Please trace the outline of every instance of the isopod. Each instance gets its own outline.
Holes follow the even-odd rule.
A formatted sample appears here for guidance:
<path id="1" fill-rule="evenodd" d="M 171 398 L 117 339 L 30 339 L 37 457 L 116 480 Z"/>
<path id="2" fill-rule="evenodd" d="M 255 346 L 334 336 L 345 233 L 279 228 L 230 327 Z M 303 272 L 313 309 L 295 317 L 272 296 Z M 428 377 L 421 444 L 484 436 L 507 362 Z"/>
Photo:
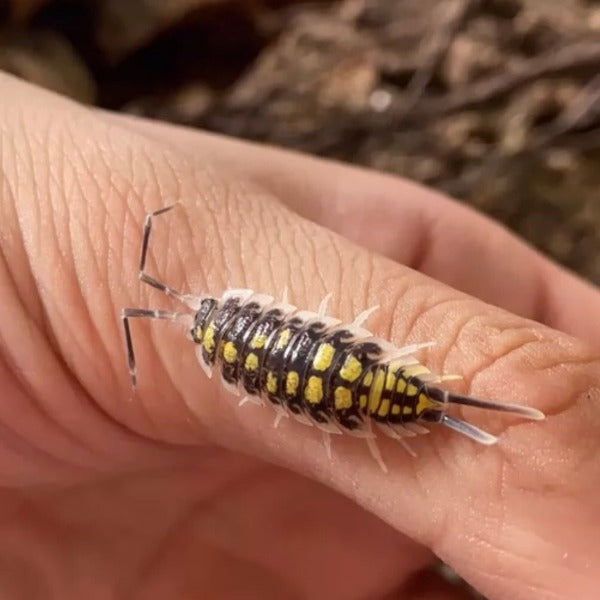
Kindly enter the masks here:
<path id="1" fill-rule="evenodd" d="M 447 410 L 454 404 L 515 414 L 531 420 L 543 420 L 544 414 L 535 408 L 489 401 L 459 394 L 438 385 L 457 376 L 436 375 L 414 357 L 417 352 L 435 344 L 430 342 L 398 347 L 373 335 L 362 326 L 377 307 L 364 311 L 349 325 L 326 314 L 329 296 L 325 298 L 316 312 L 299 309 L 288 302 L 286 291 L 281 300 L 246 289 L 229 289 L 220 298 L 182 294 L 148 275 L 145 269 L 153 218 L 170 210 L 171 206 L 146 215 L 139 264 L 139 279 L 182 303 L 192 310 L 194 314 L 127 307 L 121 311 L 131 383 L 136 386 L 136 367 L 129 318 L 165 319 L 185 323 L 195 347 L 197 357 L 208 378 L 218 368 L 225 388 L 244 396 L 239 403 L 269 404 L 275 409 L 275 426 L 286 416 L 321 430 L 327 451 L 331 455 L 330 435 L 346 433 L 366 440 L 371 453 L 382 469 L 387 470 L 375 441 L 379 431 L 400 442 L 414 455 L 405 438 L 429 432 L 426 424 L 441 424 L 482 444 L 491 445 L 498 441 L 496 437 L 478 427 L 449 415 Z"/>

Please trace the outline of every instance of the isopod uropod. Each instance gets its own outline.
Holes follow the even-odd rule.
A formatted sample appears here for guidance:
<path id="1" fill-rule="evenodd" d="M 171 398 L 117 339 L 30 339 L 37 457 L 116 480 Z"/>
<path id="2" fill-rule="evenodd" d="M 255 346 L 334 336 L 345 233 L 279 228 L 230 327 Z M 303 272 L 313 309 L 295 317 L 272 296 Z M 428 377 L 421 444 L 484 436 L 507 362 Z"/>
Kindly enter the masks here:
<path id="1" fill-rule="evenodd" d="M 240 403 L 270 404 L 275 410 L 275 426 L 284 417 L 292 417 L 302 423 L 314 426 L 322 431 L 328 456 L 331 452 L 330 435 L 344 433 L 365 439 L 371 453 L 382 469 L 386 469 L 375 441 L 377 430 L 399 441 L 414 455 L 404 438 L 427 433 L 426 423 L 439 423 L 480 443 L 489 445 L 497 442 L 497 437 L 446 413 L 451 405 L 463 405 L 516 414 L 532 420 L 544 419 L 544 414 L 536 409 L 519 405 L 492 402 L 458 394 L 438 386 L 443 381 L 458 377 L 434 375 L 413 356 L 417 351 L 435 344 L 431 342 L 399 347 L 374 336 L 362 326 L 376 307 L 363 312 L 350 325 L 326 315 L 327 296 L 316 313 L 299 309 L 289 304 L 285 294 L 280 302 L 271 296 L 244 289 L 227 290 L 220 298 L 182 294 L 146 274 L 144 270 L 153 218 L 170 210 L 171 206 L 146 215 L 139 266 L 139 279 L 188 306 L 195 314 L 125 307 L 122 314 L 130 376 L 135 387 L 136 368 L 129 318 L 165 319 L 184 323 L 194 343 L 198 360 L 209 378 L 215 367 L 220 369 L 223 384 L 232 391 L 245 394 Z"/>

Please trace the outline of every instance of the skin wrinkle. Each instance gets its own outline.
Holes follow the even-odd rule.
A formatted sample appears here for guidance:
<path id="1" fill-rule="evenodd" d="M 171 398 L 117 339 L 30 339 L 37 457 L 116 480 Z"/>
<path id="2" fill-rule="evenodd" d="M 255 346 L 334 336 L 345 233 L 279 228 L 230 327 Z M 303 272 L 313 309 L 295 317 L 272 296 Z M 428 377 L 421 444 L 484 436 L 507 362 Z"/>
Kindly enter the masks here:
<path id="1" fill-rule="evenodd" d="M 22 442 L 23 446 L 22 452 L 25 448 L 49 462 L 60 467 L 64 466 L 74 470 L 79 470 L 84 468 L 96 471 L 96 467 L 91 463 L 85 461 L 81 464 L 67 460 L 65 456 L 59 456 L 50 452 L 38 444 L 32 439 L 24 438 L 22 434 L 16 431 L 15 426 L 10 426 L 3 418 L 0 427 L 8 430 L 15 441 Z M 28 384 L 22 380 L 22 378 L 16 375 L 19 371 L 11 368 L 10 364 L 7 363 L 5 357 L 9 355 L 2 352 L 0 355 L 0 368 L 9 372 L 15 373 L 16 390 L 24 397 L 29 397 L 26 386 Z M 8 442 L 6 433 L 0 436 L 4 445 Z M 33 406 L 40 413 L 42 417 L 46 417 L 46 414 L 39 410 L 38 403 Z M 50 420 L 50 425 L 55 426 L 54 421 Z M 58 431 L 65 433 L 60 427 L 57 427 Z"/>
<path id="2" fill-rule="evenodd" d="M 274 227 L 274 243 L 275 247 L 281 248 L 286 260 L 279 261 L 278 265 L 282 273 L 282 281 L 287 282 L 288 286 L 292 287 L 294 270 L 293 261 L 293 255 L 289 251 L 288 245 L 284 241 L 282 234 L 283 231 L 290 230 L 292 225 L 291 212 L 286 209 L 273 211 Z M 279 298 L 283 293 L 283 289 L 277 290 Z M 290 289 L 290 298 L 293 298 L 293 290 Z M 275 258 L 274 253 L 272 258 Z"/>
<path id="3" fill-rule="evenodd" d="M 242 222 L 243 235 L 239 235 L 239 255 L 242 260 L 256 268 L 260 265 L 266 272 L 266 278 L 270 283 L 276 280 L 269 254 L 272 252 L 271 244 L 262 244 L 260 231 L 268 231 L 268 227 L 265 223 L 265 218 L 267 211 L 265 206 L 260 201 L 260 197 L 254 198 L 249 202 L 251 206 L 250 211 L 254 218 L 248 219 L 243 219 L 241 215 L 243 208 L 243 197 L 240 195 L 246 193 L 241 189 L 235 191 L 238 205 L 242 206 L 236 210 Z M 242 262 L 241 269 L 244 274 L 244 288 L 253 287 L 248 284 L 248 275 L 247 271 Z M 264 289 L 254 289 L 255 292 L 264 293 L 271 286 L 265 286 Z"/>
<path id="4" fill-rule="evenodd" d="M 282 210 L 278 204 L 274 204 L 271 198 L 262 193 L 259 198 L 265 198 L 267 202 L 259 203 L 259 208 L 256 212 L 259 224 L 259 231 L 271 231 L 272 240 L 268 243 L 262 243 L 260 237 L 257 238 L 257 247 L 259 254 L 253 258 L 252 264 L 257 267 L 264 265 L 267 270 L 266 278 L 267 282 L 266 290 L 271 290 L 276 302 L 280 301 L 283 296 L 283 287 L 277 285 L 278 278 L 277 271 L 281 272 L 282 264 L 286 274 L 283 281 L 290 281 L 291 273 L 296 271 L 293 267 L 293 259 L 294 253 L 290 253 L 289 248 L 280 235 L 289 225 L 288 214 L 286 210 Z M 284 259 L 280 260 L 278 252 L 279 250 Z M 274 223 L 270 223 L 269 219 L 274 219 Z"/>
<path id="5" fill-rule="evenodd" d="M 409 337 L 420 325 L 420 323 L 426 323 L 430 318 L 433 322 L 432 313 L 437 313 L 443 310 L 444 314 L 449 313 L 448 306 L 456 305 L 460 307 L 464 306 L 465 298 L 447 297 L 436 299 L 431 303 L 427 300 L 423 300 L 414 311 L 414 315 L 409 324 L 408 324 L 406 336 Z M 449 372 L 447 364 L 449 355 L 452 349 L 457 345 L 460 334 L 460 329 L 461 323 L 456 322 L 456 329 L 452 336 L 443 346 L 441 357 L 436 357 L 437 363 L 441 364 L 441 372 L 445 373 Z M 423 285 L 423 289 L 427 290 L 428 285 Z M 411 293 L 418 290 L 418 287 L 410 291 Z M 439 318 L 434 320 L 439 323 Z"/>
<path id="6" fill-rule="evenodd" d="M 352 264 L 352 270 L 356 269 L 356 262 L 359 258 L 355 253 L 347 257 L 347 263 L 344 259 L 339 246 L 339 239 L 327 232 L 330 243 L 332 253 L 336 260 L 336 267 L 333 268 L 333 273 L 336 277 L 336 282 L 331 284 L 332 288 L 338 291 L 337 299 L 333 297 L 329 304 L 328 313 L 335 307 L 339 315 L 341 311 L 342 298 L 346 296 L 345 290 L 353 288 L 344 284 L 344 274 L 350 272 L 350 269 L 345 269 L 344 264 Z M 324 289 L 326 294 L 328 289 L 326 277 L 321 276 Z M 354 320 L 355 315 L 351 315 L 351 320 Z M 322 269 L 318 269 L 320 275 Z"/>
<path id="7" fill-rule="evenodd" d="M 311 284 L 307 282 L 305 266 L 307 265 L 315 267 L 316 261 L 315 250 L 310 240 L 306 240 L 303 238 L 299 223 L 293 223 L 289 232 L 289 236 L 292 252 L 287 252 L 292 272 L 290 284 L 291 298 L 301 297 L 305 300 L 300 304 L 305 304 L 310 297 L 308 290 L 312 288 Z M 306 244 L 306 250 L 303 246 L 304 241 Z M 301 251 L 305 250 L 306 255 Z M 296 300 L 295 304 L 299 304 Z M 308 309 L 308 305 L 304 308 Z"/>
<path id="8" fill-rule="evenodd" d="M 323 231 L 324 239 L 318 239 L 318 246 L 315 242 L 315 236 L 308 233 L 306 223 L 302 219 L 299 223 L 299 236 L 301 240 L 306 242 L 307 250 L 303 246 L 296 249 L 301 257 L 305 253 L 309 253 L 311 262 L 313 276 L 317 281 L 307 277 L 307 273 L 304 268 L 300 270 L 304 289 L 302 297 L 313 300 L 314 305 L 306 308 L 316 311 L 321 300 L 328 292 L 332 292 L 334 303 L 336 297 L 341 299 L 343 292 L 343 273 L 341 256 L 334 239 L 327 231 Z M 321 260 L 324 248 L 328 249 L 336 260 L 337 267 L 332 267 L 333 272 L 338 276 L 335 285 L 322 270 L 329 267 L 331 255 L 326 262 Z M 333 303 L 329 304 L 328 313 L 330 313 Z M 313 293 L 316 289 L 320 290 L 317 294 Z"/>
<path id="9" fill-rule="evenodd" d="M 269 282 L 275 282 L 277 279 L 273 262 L 275 258 L 271 244 L 260 244 L 260 230 L 268 230 L 268 212 L 264 206 L 256 212 L 257 226 L 252 226 L 253 220 L 250 220 L 250 228 L 255 236 L 251 240 L 250 247 L 254 247 L 258 251 L 256 259 L 258 264 L 265 265 L 267 272 L 267 278 Z M 282 294 L 277 290 L 273 290 L 273 296 L 276 300 L 280 299 Z"/>
<path id="10" fill-rule="evenodd" d="M 222 182 L 222 190 L 219 194 L 218 188 L 213 192 L 211 200 L 214 205 L 215 219 L 214 233 L 218 240 L 216 248 L 221 251 L 225 262 L 225 268 L 223 272 L 228 275 L 227 287 L 248 287 L 247 275 L 241 256 L 243 248 L 242 235 L 243 227 L 241 222 L 239 210 L 233 210 L 233 205 L 238 205 L 240 200 L 237 189 L 231 184 Z M 213 186 L 217 187 L 217 179 L 211 172 L 211 179 Z M 253 207 L 251 205 L 248 212 L 252 212 Z"/>
<path id="11" fill-rule="evenodd" d="M 473 385 L 476 378 L 483 376 L 492 369 L 501 360 L 506 360 L 514 353 L 518 353 L 525 350 L 530 345 L 537 344 L 540 340 L 536 335 L 523 340 L 519 339 L 512 344 L 506 345 L 503 343 L 501 352 L 497 353 L 493 351 L 489 354 L 479 351 L 478 354 L 482 359 L 472 368 L 473 372 L 472 376 L 465 377 L 469 390 Z M 468 316 L 464 321 L 460 323 L 457 329 L 456 335 L 451 346 L 453 348 L 457 347 L 460 343 L 460 337 L 468 335 L 464 333 L 470 328 L 477 330 L 476 322 L 481 321 L 485 321 L 487 315 L 481 314 L 474 314 Z M 515 331 L 512 327 L 505 329 L 498 329 L 496 336 L 501 336 L 505 333 Z"/>
<path id="12" fill-rule="evenodd" d="M 217 239 L 217 244 L 209 243 L 205 246 L 212 250 L 213 257 L 217 251 L 221 262 L 215 270 L 216 261 L 211 260 L 211 280 L 214 276 L 213 273 L 218 273 L 217 279 L 222 280 L 223 274 L 227 274 L 227 277 L 231 277 L 232 272 L 227 254 L 223 250 L 226 246 L 219 225 L 219 212 L 221 208 L 217 206 L 214 197 L 209 202 L 207 198 L 204 198 L 203 207 L 210 218 L 212 222 L 205 230 Z M 230 287 L 230 282 L 221 282 L 220 288 Z M 224 196 L 222 202 L 226 204 L 229 198 Z M 202 189 L 201 184 L 197 183 L 197 189 Z"/>
<path id="13" fill-rule="evenodd" d="M 47 311 L 45 306 L 38 294 L 36 293 L 37 300 L 36 304 L 40 307 L 42 315 L 42 326 L 40 330 L 43 338 L 47 340 L 53 355 L 61 367 L 66 370 L 66 365 L 62 359 L 62 354 L 58 352 L 57 340 L 51 327 Z M 49 422 L 70 439 L 77 442 L 81 447 L 86 448 L 73 432 L 64 428 L 43 409 L 40 403 L 36 403 L 36 409 L 41 415 L 49 420 Z M 11 370 L 21 385 L 29 385 L 19 375 L 20 371 L 13 368 Z M 30 276 L 33 281 L 33 274 L 30 259 L 32 253 L 25 253 Z M 18 203 L 14 202 L 15 212 L 20 231 L 23 232 L 23 224 L 16 209 Z M 25 239 L 22 233 L 19 238 L 21 241 L 21 247 L 25 250 Z M 23 308 L 24 306 L 22 297 L 18 295 L 18 300 Z M 32 399 L 36 397 L 32 390 L 29 390 L 29 395 Z M 28 142 L 28 137 L 26 135 L 21 138 Z M 6 356 L 11 356 L 7 349 L 4 354 Z M 15 290 L 20 291 L 20 286 L 16 286 Z M 40 206 L 37 202 L 33 206 Z M 33 148 L 29 146 L 31 153 Z M 14 156 L 19 156 L 16 152 Z"/>
<path id="14" fill-rule="evenodd" d="M 29 310 L 28 313 L 36 315 L 35 321 L 41 331 L 46 334 L 51 345 L 55 348 L 57 342 L 55 337 L 49 335 L 48 316 L 45 312 L 45 310 L 35 283 L 31 264 L 25 244 L 18 212 L 16 208 L 16 196 L 10 182 L 10 178 L 6 175 L 6 171 L 4 166 L 5 162 L 3 157 L 2 164 L 2 171 L 10 196 L 8 200 L 5 204 L 12 207 L 12 213 L 19 226 L 17 228 L 21 235 L 17 234 L 13 237 L 17 242 L 20 252 L 28 267 L 26 270 L 20 269 L 19 274 L 25 272 L 30 284 L 27 291 L 32 291 L 33 294 L 25 293 L 22 286 L 16 284 L 15 275 L 10 268 L 9 264 L 5 260 L 5 268 L 8 275 L 11 280 L 15 285 L 18 301 L 24 307 L 28 306 L 26 298 L 31 299 L 33 296 L 33 302 L 37 310 Z M 18 147 L 13 143 L 13 156 L 19 157 Z M 3 135 L 2 140 L 7 139 L 11 140 L 13 136 Z M 14 160 L 15 166 L 15 171 L 17 171 L 17 162 Z"/>
<path id="15" fill-rule="evenodd" d="M 79 281 L 89 280 L 88 273 L 83 273 L 77 259 L 80 255 L 79 251 L 75 251 L 75 238 L 73 224 L 80 222 L 84 231 L 90 231 L 81 220 L 78 212 L 69 211 L 64 197 L 63 206 L 68 215 L 67 224 L 69 235 L 64 237 L 69 243 L 70 251 L 66 255 L 73 259 L 74 273 Z M 101 342 L 101 347 L 105 350 L 102 354 L 104 364 L 110 364 L 108 349 L 103 340 L 99 329 L 90 311 L 83 311 L 84 324 L 89 333 L 87 334 L 90 338 Z M 86 160 L 85 155 L 81 150 L 78 154 L 84 167 L 86 176 L 90 175 L 98 197 L 100 196 L 100 180 L 93 175 L 98 169 L 92 169 L 90 164 Z M 86 197 L 88 187 L 82 177 L 83 173 L 76 168 L 77 161 L 70 162 L 74 182 L 78 184 L 79 191 L 82 197 Z M 67 365 L 68 370 L 72 377 L 85 392 L 88 398 L 93 398 L 83 380 L 78 376 L 76 368 L 71 365 Z M 81 306 L 89 306 L 83 294 L 83 290 L 80 285 L 74 284 L 73 289 L 76 293 Z M 92 252 L 92 264 L 97 270 L 97 280 L 103 281 L 101 270 L 96 254 Z M 62 315 L 61 304 L 55 305 L 54 312 L 62 318 L 68 329 L 70 319 Z M 94 344 L 94 359 L 87 362 L 94 365 L 98 364 L 98 344 Z M 85 356 L 87 344 L 82 342 L 80 346 Z M 83 244 L 82 248 L 91 247 L 91 240 L 87 239 L 88 244 Z M 87 214 L 90 204 L 86 202 L 83 207 Z M 73 332 L 72 340 L 78 341 L 78 336 Z M 57 231 L 56 221 L 54 221 L 54 231 Z M 64 137 L 63 142 L 59 147 L 64 148 Z M 66 173 L 67 169 L 63 168 L 61 172 Z M 59 356 L 64 357 L 65 353 L 61 352 Z M 55 215 L 57 211 L 53 210 L 51 214 Z M 86 267 L 89 267 L 89 261 L 86 261 Z M 106 172 L 111 172 L 107 165 Z"/>
<path id="16" fill-rule="evenodd" d="M 403 335 L 403 339 L 409 340 L 412 338 L 421 339 L 421 336 L 415 336 L 414 333 L 418 328 L 421 321 L 426 321 L 425 317 L 428 313 L 438 309 L 444 305 L 457 303 L 460 307 L 465 300 L 458 298 L 450 298 L 437 300 L 425 308 L 423 308 L 423 302 L 418 303 L 418 307 L 410 311 L 414 314 L 408 322 L 403 322 L 407 319 L 400 319 L 404 331 Z M 437 364 L 441 365 L 439 372 L 443 374 L 453 372 L 447 365 L 449 354 L 456 345 L 458 338 L 458 332 L 450 341 L 442 346 L 437 343 L 433 350 L 428 351 L 429 366 L 433 368 Z M 429 285 L 425 282 L 422 286 L 417 286 L 407 289 L 401 298 L 398 302 L 397 306 L 402 306 L 402 303 L 406 301 L 406 297 L 409 293 L 413 294 L 421 288 L 428 291 Z M 388 335 L 392 340 L 395 322 L 392 318 L 390 329 Z M 461 371 L 461 375 L 464 379 L 464 375 Z"/>
<path id="17" fill-rule="evenodd" d="M 362 272 L 363 280 L 358 286 L 357 292 L 364 292 L 359 297 L 359 293 L 352 296 L 357 298 L 358 306 L 363 306 L 370 308 L 378 305 L 375 300 L 371 301 L 371 293 L 374 288 L 374 272 L 373 257 L 370 252 L 363 257 L 364 269 L 357 269 Z M 352 302 L 351 309 L 353 315 L 358 315 L 360 310 L 357 306 L 357 302 Z M 341 297 L 337 304 L 338 310 L 343 310 L 343 302 Z M 368 327 L 372 322 L 373 314 L 364 325 Z M 380 308 L 376 311 L 379 312 Z"/>
<path id="18" fill-rule="evenodd" d="M 307 239 L 313 240 L 318 239 L 319 244 L 318 246 L 313 243 L 315 260 L 315 270 L 323 290 L 323 297 L 331 287 L 338 291 L 338 298 L 340 298 L 344 290 L 343 281 L 343 275 L 345 270 L 344 265 L 349 264 L 353 264 L 355 258 L 355 254 L 348 254 L 346 263 L 343 258 L 339 246 L 339 239 L 327 230 L 321 230 L 323 234 L 322 238 L 315 238 L 310 231 L 310 224 L 303 219 L 301 222 L 301 229 Z M 331 279 L 330 272 L 334 274 L 337 280 L 334 285 L 330 280 Z M 327 260 L 320 260 L 322 256 L 327 256 Z"/>
<path id="19" fill-rule="evenodd" d="M 32 404 L 41 417 L 47 420 L 49 424 L 69 440 L 77 443 L 81 448 L 89 451 L 90 449 L 74 432 L 66 428 L 45 409 L 40 402 L 36 402 L 32 401 Z M 36 397 L 35 391 L 26 379 L 22 375 L 21 370 L 12 359 L 6 368 L 14 375 L 16 380 L 21 388 L 23 393 L 32 399 Z M 34 326 L 36 333 L 40 334 L 37 326 L 30 319 L 21 299 L 17 295 L 17 302 L 26 316 L 28 323 Z M 10 358 L 12 355 L 10 348 L 0 335 L 0 346 L 5 348 L 1 355 Z M 0 253 L 5 272 L 10 275 L 3 253 Z"/>
<path id="20" fill-rule="evenodd" d="M 110 355 L 109 348 L 104 342 L 98 322 L 86 310 L 87 321 L 95 340 L 100 341 L 92 346 L 79 339 L 74 335 L 73 337 L 79 348 L 78 356 L 88 355 L 87 348 L 93 349 L 93 353 L 87 362 L 91 365 L 110 365 Z M 91 253 L 92 260 L 85 263 L 91 262 L 91 272 L 83 272 L 83 268 L 77 259 L 79 252 L 73 252 L 73 261 L 75 274 L 78 281 L 90 280 L 100 282 L 106 280 L 97 254 L 93 252 L 87 254 L 86 259 Z M 88 220 L 84 223 L 77 213 L 71 213 L 69 220 L 69 234 L 71 242 L 71 247 L 79 246 L 76 241 L 79 237 L 75 232 L 75 227 L 79 225 L 80 230 L 84 232 L 89 231 Z M 80 285 L 78 286 L 80 299 L 83 306 L 87 304 Z M 116 378 L 113 374 L 110 388 L 116 388 Z M 108 290 L 106 285 L 98 296 L 102 296 Z M 90 249 L 92 246 L 91 240 L 88 240 Z M 63 317 L 66 324 L 70 321 Z M 102 378 L 106 383 L 106 374 Z M 97 371 L 95 377 L 100 378 Z M 85 264 L 88 269 L 90 264 Z"/>

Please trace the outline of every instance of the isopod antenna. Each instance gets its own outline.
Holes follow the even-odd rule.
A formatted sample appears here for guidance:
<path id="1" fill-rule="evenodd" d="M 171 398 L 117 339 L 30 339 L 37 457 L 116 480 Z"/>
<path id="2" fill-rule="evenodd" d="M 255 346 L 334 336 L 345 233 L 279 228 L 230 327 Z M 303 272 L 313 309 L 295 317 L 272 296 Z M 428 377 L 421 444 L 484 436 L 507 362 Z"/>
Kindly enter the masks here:
<path id="1" fill-rule="evenodd" d="M 497 443 L 498 438 L 471 424 L 453 417 L 446 414 L 446 408 L 450 405 L 458 405 L 469 406 L 480 409 L 513 414 L 531 420 L 541 420 L 545 419 L 544 413 L 537 409 L 530 407 L 507 403 L 494 402 L 460 394 L 434 387 L 428 387 L 427 394 L 430 398 L 439 402 L 444 406 L 439 410 L 432 410 L 426 419 L 438 422 L 451 429 L 468 437 L 481 444 L 490 445 Z"/>

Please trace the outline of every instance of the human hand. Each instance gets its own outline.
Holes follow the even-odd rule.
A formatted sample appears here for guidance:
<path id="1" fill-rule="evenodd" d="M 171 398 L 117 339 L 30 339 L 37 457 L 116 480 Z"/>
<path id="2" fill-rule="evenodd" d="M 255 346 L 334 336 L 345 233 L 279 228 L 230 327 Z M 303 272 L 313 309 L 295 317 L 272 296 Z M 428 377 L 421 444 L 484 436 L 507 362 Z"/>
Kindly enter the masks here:
<path id="1" fill-rule="evenodd" d="M 426 571 L 436 553 L 491 599 L 596 598 L 599 582 L 600 462 L 597 458 L 600 395 L 598 291 L 546 261 L 495 224 L 434 193 L 396 179 L 183 129 L 93 111 L 2 77 L 0 203 L 0 459 L 2 535 L 0 587 L 8 597 L 111 598 L 297 598 L 461 598 L 460 594 Z M 143 215 L 180 199 L 185 208 L 156 223 L 148 270 L 174 287 L 191 293 L 220 292 L 227 287 L 246 287 L 279 295 L 286 285 L 296 305 L 313 309 L 327 292 L 335 293 L 330 312 L 346 321 L 373 303 L 382 306 L 368 326 L 397 345 L 434 339 L 439 343 L 422 358 L 434 371 L 464 374 L 457 388 L 479 397 L 536 406 L 549 416 L 539 424 L 468 410 L 469 420 L 501 436 L 500 444 L 486 448 L 439 428 L 414 442 L 416 461 L 390 440 L 379 442 L 390 472 L 384 476 L 358 439 L 335 439 L 329 461 L 317 432 L 290 421 L 273 430 L 271 411 L 253 406 L 237 407 L 237 400 L 204 376 L 179 328 L 166 323 L 133 323 L 140 386 L 131 392 L 118 314 L 123 306 L 171 308 L 170 300 L 136 280 Z"/>

